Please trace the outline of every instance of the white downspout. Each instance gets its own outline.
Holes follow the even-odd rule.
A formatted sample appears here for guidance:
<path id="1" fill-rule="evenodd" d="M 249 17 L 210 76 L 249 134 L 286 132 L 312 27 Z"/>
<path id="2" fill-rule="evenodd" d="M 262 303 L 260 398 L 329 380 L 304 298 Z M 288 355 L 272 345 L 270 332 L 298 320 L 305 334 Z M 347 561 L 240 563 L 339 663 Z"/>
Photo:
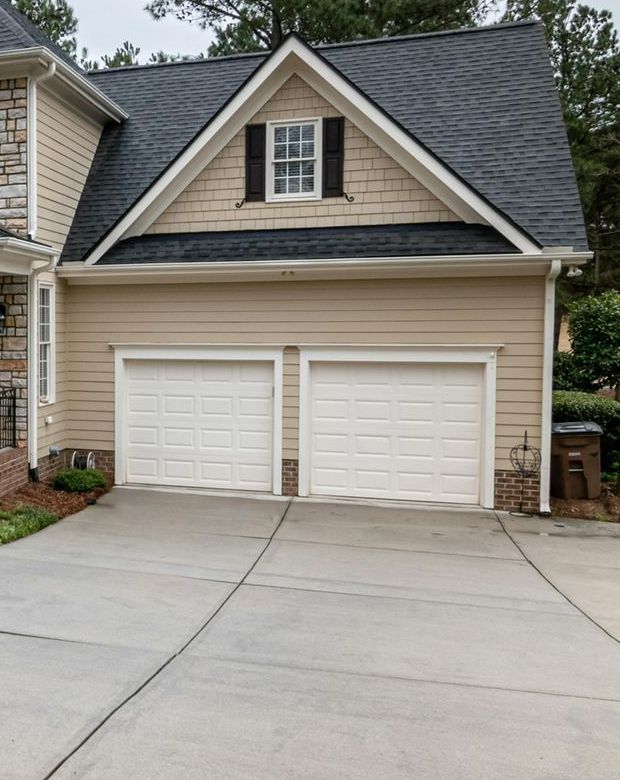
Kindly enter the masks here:
<path id="1" fill-rule="evenodd" d="M 549 515 L 551 511 L 550 506 L 551 441 L 552 411 L 554 341 L 555 316 L 555 294 L 556 280 L 562 270 L 562 260 L 554 259 L 545 280 L 544 327 L 542 402 L 540 493 L 540 514 Z"/>
<path id="2" fill-rule="evenodd" d="M 27 185 L 28 234 L 31 239 L 35 240 L 38 230 L 38 160 L 37 137 L 37 87 L 41 84 L 54 76 L 56 72 L 56 63 L 51 61 L 46 72 L 40 75 L 28 78 L 27 125 Z"/>
<path id="3" fill-rule="evenodd" d="M 37 284 L 39 275 L 44 272 L 54 270 L 59 260 L 59 255 L 55 255 L 45 266 L 32 270 L 28 278 L 28 363 L 27 368 L 28 380 L 28 407 L 27 424 L 28 446 L 28 459 L 30 474 L 33 481 L 38 481 L 38 475 L 36 471 L 38 467 L 38 404 L 39 392 L 38 385 L 39 381 L 38 360 L 38 305 Z"/>

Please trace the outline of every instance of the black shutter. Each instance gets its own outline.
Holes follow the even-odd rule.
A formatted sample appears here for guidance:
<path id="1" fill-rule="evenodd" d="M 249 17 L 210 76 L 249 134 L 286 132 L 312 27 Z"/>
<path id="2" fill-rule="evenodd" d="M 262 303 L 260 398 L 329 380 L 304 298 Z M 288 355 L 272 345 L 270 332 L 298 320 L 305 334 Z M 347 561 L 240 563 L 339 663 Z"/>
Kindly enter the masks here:
<path id="1" fill-rule="evenodd" d="M 344 117 L 324 118 L 323 123 L 323 197 L 335 197 L 343 195 L 344 142 Z"/>
<path id="2" fill-rule="evenodd" d="M 246 201 L 265 201 L 265 195 L 266 138 L 266 128 L 265 124 L 246 126 L 246 192 L 245 197 Z"/>

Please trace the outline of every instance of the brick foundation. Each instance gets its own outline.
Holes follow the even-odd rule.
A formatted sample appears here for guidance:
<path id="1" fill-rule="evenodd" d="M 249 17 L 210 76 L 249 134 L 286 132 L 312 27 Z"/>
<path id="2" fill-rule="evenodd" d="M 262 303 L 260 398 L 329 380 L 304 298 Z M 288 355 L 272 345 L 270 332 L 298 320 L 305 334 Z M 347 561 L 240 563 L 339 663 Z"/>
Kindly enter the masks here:
<path id="1" fill-rule="evenodd" d="M 286 459 L 282 461 L 282 491 L 285 496 L 298 496 L 298 460 Z"/>
<path id="2" fill-rule="evenodd" d="M 8 449 L 0 452 L 0 496 L 4 495 L 18 489 L 28 483 L 29 479 L 29 475 L 27 457 L 27 450 L 23 448 L 21 449 Z"/>
<path id="3" fill-rule="evenodd" d="M 70 467 L 74 449 L 65 449 L 57 456 L 50 455 L 40 459 L 38 464 L 39 478 L 42 482 L 50 481 L 56 474 L 65 469 Z M 93 450 L 96 461 L 96 468 L 104 472 L 110 481 L 114 481 L 115 467 L 114 451 L 103 451 Z M 78 450 L 80 454 L 91 451 Z"/>
<path id="4" fill-rule="evenodd" d="M 517 510 L 521 499 L 521 479 L 512 471 L 496 471 L 495 476 L 495 509 L 509 511 Z M 540 483 L 538 477 L 525 479 L 524 502 L 524 511 L 538 514 L 540 506 Z"/>

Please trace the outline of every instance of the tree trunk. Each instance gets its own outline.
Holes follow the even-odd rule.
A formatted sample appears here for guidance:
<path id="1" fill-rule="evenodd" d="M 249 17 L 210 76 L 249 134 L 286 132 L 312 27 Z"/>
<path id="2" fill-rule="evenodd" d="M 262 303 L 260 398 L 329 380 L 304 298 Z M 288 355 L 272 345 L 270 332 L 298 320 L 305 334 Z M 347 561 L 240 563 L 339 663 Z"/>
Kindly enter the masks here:
<path id="1" fill-rule="evenodd" d="M 281 43 L 283 36 L 281 22 L 278 13 L 272 4 L 271 19 L 271 51 L 275 50 Z"/>

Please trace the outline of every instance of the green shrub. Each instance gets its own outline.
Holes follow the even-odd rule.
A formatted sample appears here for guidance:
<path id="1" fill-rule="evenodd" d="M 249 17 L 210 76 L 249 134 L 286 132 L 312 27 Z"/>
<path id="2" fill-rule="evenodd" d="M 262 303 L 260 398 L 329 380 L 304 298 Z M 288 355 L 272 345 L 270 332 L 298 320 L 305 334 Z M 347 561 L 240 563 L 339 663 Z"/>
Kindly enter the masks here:
<path id="1" fill-rule="evenodd" d="M 570 422 L 591 421 L 599 424 L 603 430 L 602 445 L 602 458 L 603 470 L 608 472 L 613 469 L 613 464 L 620 459 L 620 402 L 591 393 L 572 391 L 556 391 L 553 395 L 553 422 Z"/>
<path id="2" fill-rule="evenodd" d="M 0 511 L 0 545 L 9 543 L 30 535 L 58 521 L 57 516 L 41 508 L 25 506 L 22 506 L 15 509 L 6 511 Z"/>
<path id="3" fill-rule="evenodd" d="M 53 484 L 56 489 L 71 492 L 83 493 L 97 488 L 106 486 L 106 479 L 104 475 L 101 471 L 94 469 L 88 469 L 84 470 L 76 469 L 68 469 L 59 473 L 55 478 Z"/>
<path id="4" fill-rule="evenodd" d="M 580 371 L 574 356 L 573 352 L 561 352 L 559 351 L 554 353 L 554 375 L 553 384 L 554 390 L 563 391 L 584 391 L 591 390 L 592 386 L 587 377 L 584 377 Z"/>

